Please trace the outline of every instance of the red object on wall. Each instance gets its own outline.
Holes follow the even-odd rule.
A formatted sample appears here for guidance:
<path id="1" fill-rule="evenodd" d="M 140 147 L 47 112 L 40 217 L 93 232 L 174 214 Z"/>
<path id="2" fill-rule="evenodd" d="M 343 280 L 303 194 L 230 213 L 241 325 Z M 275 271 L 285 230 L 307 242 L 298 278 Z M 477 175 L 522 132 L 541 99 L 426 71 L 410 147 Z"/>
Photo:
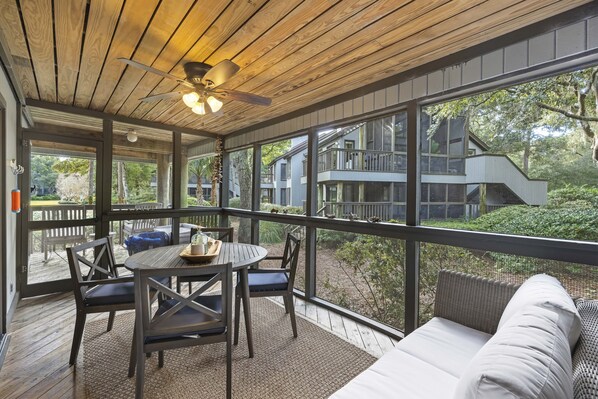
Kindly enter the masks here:
<path id="1" fill-rule="evenodd" d="M 20 213 L 21 209 L 21 193 L 19 189 L 13 189 L 11 193 L 11 208 L 12 212 L 16 213 Z"/>

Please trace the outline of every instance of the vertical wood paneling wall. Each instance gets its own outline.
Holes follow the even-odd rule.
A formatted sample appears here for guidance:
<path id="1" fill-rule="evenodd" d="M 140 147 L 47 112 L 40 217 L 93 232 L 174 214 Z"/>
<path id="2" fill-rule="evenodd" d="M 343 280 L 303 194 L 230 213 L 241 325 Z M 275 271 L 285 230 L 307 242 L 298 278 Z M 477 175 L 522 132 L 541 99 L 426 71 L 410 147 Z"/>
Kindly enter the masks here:
<path id="1" fill-rule="evenodd" d="M 294 118 L 226 139 L 225 146 L 227 150 L 313 128 L 334 124 L 360 116 L 364 117 L 396 107 L 415 99 L 427 99 L 457 94 L 468 89 L 479 88 L 490 83 L 498 84 L 507 80 L 523 76 L 527 79 L 545 74 L 547 68 L 557 66 L 562 62 L 578 61 L 578 65 L 594 58 L 598 63 L 598 17 L 575 23 L 485 54 L 461 63 L 395 84 L 389 87 L 306 114 Z"/>

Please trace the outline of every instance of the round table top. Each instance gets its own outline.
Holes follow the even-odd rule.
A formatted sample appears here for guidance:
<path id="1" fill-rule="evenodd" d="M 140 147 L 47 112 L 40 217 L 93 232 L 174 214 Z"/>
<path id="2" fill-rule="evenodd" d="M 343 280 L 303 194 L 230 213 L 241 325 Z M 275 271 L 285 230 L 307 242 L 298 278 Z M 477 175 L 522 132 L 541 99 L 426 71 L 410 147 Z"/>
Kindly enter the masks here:
<path id="1" fill-rule="evenodd" d="M 130 270 L 139 269 L 153 269 L 176 268 L 192 266 L 196 265 L 201 266 L 221 264 L 232 262 L 233 270 L 241 269 L 252 265 L 267 257 L 267 251 L 265 248 L 255 245 L 239 243 L 229 243 L 223 242 L 221 248 L 219 255 L 210 261 L 196 264 L 190 263 L 182 259 L 179 255 L 188 244 L 184 244 L 169 246 L 155 248 L 132 255 L 124 261 L 124 266 Z"/>

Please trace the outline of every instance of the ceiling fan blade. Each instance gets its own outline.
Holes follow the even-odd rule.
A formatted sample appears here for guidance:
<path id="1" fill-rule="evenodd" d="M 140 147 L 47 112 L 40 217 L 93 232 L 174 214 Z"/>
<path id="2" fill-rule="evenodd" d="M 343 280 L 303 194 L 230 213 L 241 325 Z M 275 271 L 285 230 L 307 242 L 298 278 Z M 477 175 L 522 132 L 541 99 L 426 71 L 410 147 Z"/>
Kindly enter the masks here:
<path id="1" fill-rule="evenodd" d="M 192 84 L 182 79 L 170 74 L 152 67 L 146 65 L 126 58 L 122 57 L 118 58 L 118 60 L 124 63 L 129 65 L 158 75 L 176 81 L 180 84 L 191 88 L 195 87 Z"/>
<path id="2" fill-rule="evenodd" d="M 267 106 L 271 105 L 272 101 L 270 98 L 265 97 L 250 93 L 233 90 L 223 89 L 219 90 L 213 91 L 213 94 L 217 97 L 227 100 L 233 100 L 246 102 L 252 104 L 258 105 Z"/>
<path id="3" fill-rule="evenodd" d="M 202 81 L 203 84 L 210 87 L 217 87 L 225 82 L 238 72 L 240 68 L 238 65 L 229 60 L 223 60 L 214 66 L 203 76 Z"/>
<path id="4" fill-rule="evenodd" d="M 179 100 L 184 93 L 186 92 L 182 91 L 174 91 L 176 92 L 171 92 L 144 97 L 139 99 L 140 101 L 149 102 L 164 100 L 174 98 L 178 98 Z"/>

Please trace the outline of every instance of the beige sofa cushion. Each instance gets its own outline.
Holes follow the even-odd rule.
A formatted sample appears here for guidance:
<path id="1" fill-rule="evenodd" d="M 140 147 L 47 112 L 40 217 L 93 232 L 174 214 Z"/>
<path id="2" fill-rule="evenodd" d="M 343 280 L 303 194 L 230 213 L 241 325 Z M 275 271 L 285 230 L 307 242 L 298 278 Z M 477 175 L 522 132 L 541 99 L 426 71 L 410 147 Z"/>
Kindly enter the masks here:
<path id="1" fill-rule="evenodd" d="M 488 342 L 492 335 L 473 329 L 440 317 L 435 317 L 406 337 L 398 343 L 397 348 L 434 366 L 454 376 L 459 378 L 477 352 Z"/>
<path id="2" fill-rule="evenodd" d="M 504 398 L 518 398 L 565 399 L 573 397 L 572 370 L 569 342 L 559 327 L 559 315 L 556 311 L 540 306 L 531 305 L 511 316 L 500 329 L 475 356 L 463 374 L 456 388 L 453 398 L 458 399 L 487 398 L 499 399 Z"/>
<path id="3" fill-rule="evenodd" d="M 573 301 L 569 295 L 557 279 L 545 274 L 540 274 L 531 277 L 524 282 L 514 295 L 507 305 L 499 322 L 498 331 L 507 323 L 510 318 L 521 310 L 531 305 L 535 305 L 550 309 L 557 313 L 559 317 L 557 323 L 569 341 L 570 349 L 572 351 L 579 337 L 581 330 L 581 319 Z"/>

